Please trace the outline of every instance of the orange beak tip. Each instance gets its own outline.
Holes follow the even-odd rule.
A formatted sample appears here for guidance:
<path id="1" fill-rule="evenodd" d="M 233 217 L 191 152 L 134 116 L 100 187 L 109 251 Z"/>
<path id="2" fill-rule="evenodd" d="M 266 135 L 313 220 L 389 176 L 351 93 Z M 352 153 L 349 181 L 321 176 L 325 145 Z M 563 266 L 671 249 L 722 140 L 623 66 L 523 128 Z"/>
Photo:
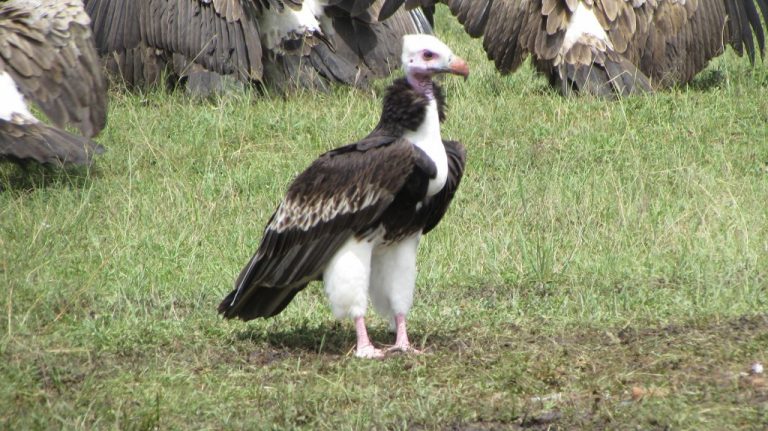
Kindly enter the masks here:
<path id="1" fill-rule="evenodd" d="M 463 76 L 466 81 L 469 75 L 469 68 L 466 62 L 462 59 L 456 56 L 451 62 L 449 66 L 451 73 Z"/>

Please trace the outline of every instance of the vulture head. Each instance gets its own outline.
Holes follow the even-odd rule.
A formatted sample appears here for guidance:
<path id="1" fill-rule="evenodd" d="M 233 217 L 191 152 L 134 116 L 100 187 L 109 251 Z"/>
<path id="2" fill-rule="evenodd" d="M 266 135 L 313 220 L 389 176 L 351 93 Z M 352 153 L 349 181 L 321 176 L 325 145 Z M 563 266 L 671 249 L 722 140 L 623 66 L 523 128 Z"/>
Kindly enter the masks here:
<path id="1" fill-rule="evenodd" d="M 403 36 L 403 47 L 401 59 L 406 76 L 410 84 L 415 88 L 428 93 L 431 88 L 431 79 L 435 74 L 448 73 L 468 77 L 469 71 L 467 63 L 461 58 L 455 55 L 450 48 L 434 36 L 422 34 L 413 34 Z"/>

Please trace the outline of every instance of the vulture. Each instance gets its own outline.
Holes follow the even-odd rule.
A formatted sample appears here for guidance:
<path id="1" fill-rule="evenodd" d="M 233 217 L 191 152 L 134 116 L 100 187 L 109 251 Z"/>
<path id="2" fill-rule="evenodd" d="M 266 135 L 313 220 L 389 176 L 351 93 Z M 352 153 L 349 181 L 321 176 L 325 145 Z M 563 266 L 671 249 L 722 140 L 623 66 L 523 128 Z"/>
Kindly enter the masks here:
<path id="1" fill-rule="evenodd" d="M 340 319 L 348 317 L 354 320 L 357 338 L 355 356 L 366 358 L 384 357 L 385 351 L 374 347 L 368 336 L 364 318 L 369 297 L 375 309 L 388 319 L 397 336 L 392 351 L 418 352 L 410 346 L 406 330 L 406 316 L 412 304 L 415 285 L 417 249 L 421 236 L 432 230 L 445 214 L 463 175 L 466 155 L 462 143 L 442 140 L 439 123 L 445 119 L 445 103 L 441 87 L 431 79 L 436 74 L 447 73 L 468 76 L 468 64 L 432 35 L 405 35 L 402 44 L 402 62 L 406 77 L 394 81 L 387 89 L 379 122 L 373 131 L 360 141 L 334 149 L 322 155 L 296 177 L 265 228 L 260 245 L 235 282 L 235 287 L 220 303 L 218 310 L 225 318 L 253 319 L 271 317 L 281 312 L 298 293 L 314 280 L 322 280 L 333 314 Z"/>
<path id="2" fill-rule="evenodd" d="M 0 3 L 0 128 L 0 158 L 20 162 L 34 161 L 46 164 L 61 165 L 65 164 L 84 165 L 90 164 L 93 155 L 102 152 L 103 148 L 91 140 L 105 125 L 107 112 L 106 84 L 101 65 L 91 37 L 90 21 L 80 0 L 10 0 Z M 46 124 L 37 119 L 29 109 L 27 99 L 34 101 L 54 126 Z M 62 128 L 67 124 L 77 127 L 83 136 L 74 135 Z"/>
<path id="3" fill-rule="evenodd" d="M 93 29 L 99 53 L 106 56 L 107 68 L 130 86 L 141 86 L 158 82 L 162 70 L 171 69 L 171 75 L 184 79 L 188 86 L 200 87 L 203 93 L 221 85 L 221 75 L 230 76 L 241 82 L 255 82 L 281 90 L 293 88 L 327 89 L 329 82 L 365 86 L 370 79 L 385 76 L 398 67 L 402 35 L 414 33 L 431 33 L 431 26 L 421 10 L 395 11 L 385 23 L 376 20 L 382 0 L 86 0 L 86 8 L 93 21 Z"/>
<path id="4" fill-rule="evenodd" d="M 688 83 L 714 57 L 723 53 L 727 43 L 741 56 L 745 50 L 754 64 L 756 38 L 762 56 L 764 52 L 764 30 L 758 7 L 762 13 L 763 20 L 768 21 L 768 2 L 762 0 L 439 0 L 450 8 L 451 13 L 462 23 L 466 32 L 473 37 L 483 37 L 483 45 L 488 57 L 502 74 L 515 71 L 529 54 L 536 69 L 549 78 L 550 83 L 564 94 L 582 92 L 610 98 Z M 404 3 L 406 9 L 417 7 L 434 7 L 438 0 L 385 0 L 378 19 L 384 19 L 400 10 Z"/>

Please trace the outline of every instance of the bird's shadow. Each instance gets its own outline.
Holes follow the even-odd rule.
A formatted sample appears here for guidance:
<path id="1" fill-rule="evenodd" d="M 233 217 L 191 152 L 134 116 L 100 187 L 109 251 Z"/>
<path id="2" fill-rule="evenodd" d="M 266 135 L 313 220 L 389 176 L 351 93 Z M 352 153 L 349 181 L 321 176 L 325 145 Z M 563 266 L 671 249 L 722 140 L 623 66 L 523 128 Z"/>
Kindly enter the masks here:
<path id="1" fill-rule="evenodd" d="M 716 88 L 721 88 L 726 82 L 725 74 L 721 70 L 711 69 L 698 74 L 688 85 L 689 88 L 699 91 L 710 91 Z"/>
<path id="2" fill-rule="evenodd" d="M 356 337 L 354 326 L 337 321 L 326 321 L 318 324 L 306 322 L 283 329 L 267 328 L 251 328 L 237 332 L 234 336 L 237 342 L 249 341 L 256 344 L 267 344 L 271 350 L 293 354 L 311 354 L 335 357 L 339 356 L 350 355 L 354 352 Z M 450 345 L 455 338 L 455 334 L 427 332 L 417 328 L 409 329 L 409 337 L 415 348 L 428 350 L 432 347 Z M 385 348 L 393 344 L 395 340 L 395 334 L 384 325 L 377 325 L 368 328 L 368 334 L 374 345 L 380 348 Z"/>
<path id="3" fill-rule="evenodd" d="M 28 193 L 38 189 L 61 188 L 84 188 L 98 173 L 94 167 L 89 168 L 80 166 L 60 167 L 26 161 L 0 161 L 0 193 L 7 191 L 14 191 L 24 193 Z"/>
<path id="4" fill-rule="evenodd" d="M 265 344 L 274 349 L 317 354 L 325 353 L 338 354 L 344 354 L 355 341 L 355 336 L 352 328 L 346 326 L 337 321 L 313 324 L 306 322 L 284 328 L 252 327 L 235 333 L 235 339 L 240 342 L 247 341 L 257 344 Z"/>

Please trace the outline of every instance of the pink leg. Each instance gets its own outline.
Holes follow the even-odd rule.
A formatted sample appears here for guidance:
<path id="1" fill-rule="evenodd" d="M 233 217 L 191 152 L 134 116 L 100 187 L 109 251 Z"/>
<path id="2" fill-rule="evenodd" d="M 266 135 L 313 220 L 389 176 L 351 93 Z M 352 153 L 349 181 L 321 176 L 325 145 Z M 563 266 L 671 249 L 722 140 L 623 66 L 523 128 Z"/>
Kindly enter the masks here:
<path id="1" fill-rule="evenodd" d="M 395 351 L 408 352 L 418 354 L 423 353 L 416 349 L 412 348 L 408 339 L 406 327 L 406 320 L 404 314 L 398 314 L 395 316 L 396 332 L 396 340 L 395 345 L 388 349 L 390 351 Z"/>
<path id="2" fill-rule="evenodd" d="M 370 341 L 365 324 L 363 316 L 354 318 L 356 329 L 357 339 L 357 343 L 355 355 L 356 357 L 365 358 L 382 358 L 384 355 L 380 349 L 376 349 Z"/>

